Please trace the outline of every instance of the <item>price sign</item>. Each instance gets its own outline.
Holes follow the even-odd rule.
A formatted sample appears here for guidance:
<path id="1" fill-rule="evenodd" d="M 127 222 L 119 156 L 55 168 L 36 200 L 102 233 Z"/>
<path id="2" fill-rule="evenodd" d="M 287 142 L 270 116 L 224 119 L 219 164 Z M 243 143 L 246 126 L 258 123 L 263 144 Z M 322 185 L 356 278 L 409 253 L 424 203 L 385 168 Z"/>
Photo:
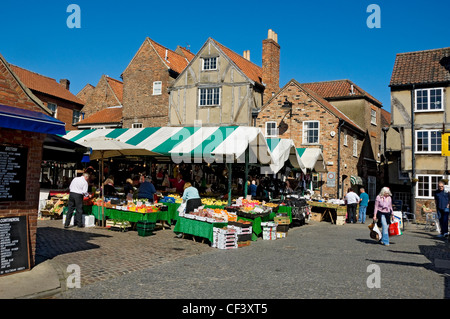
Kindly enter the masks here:
<path id="1" fill-rule="evenodd" d="M 19 147 L 10 145 L 0 145 L 0 201 L 24 201 L 26 197 L 26 182 L 27 166 L 28 148 Z"/>
<path id="2" fill-rule="evenodd" d="M 13 217 L 4 217 L 0 218 L 0 276 L 24 270 L 30 269 L 30 263 L 28 229 L 28 223 L 27 216 L 17 216 Z"/>

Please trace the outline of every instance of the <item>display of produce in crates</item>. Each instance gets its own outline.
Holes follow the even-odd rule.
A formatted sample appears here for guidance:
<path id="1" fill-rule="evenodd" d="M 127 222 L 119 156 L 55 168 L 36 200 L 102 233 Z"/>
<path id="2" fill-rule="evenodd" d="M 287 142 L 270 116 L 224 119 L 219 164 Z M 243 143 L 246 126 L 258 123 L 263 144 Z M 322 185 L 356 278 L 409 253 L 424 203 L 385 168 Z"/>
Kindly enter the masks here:
<path id="1" fill-rule="evenodd" d="M 277 238 L 276 231 L 277 233 L 277 224 L 274 222 L 262 222 L 261 225 L 263 229 L 262 233 L 263 235 L 263 240 L 276 240 Z"/>

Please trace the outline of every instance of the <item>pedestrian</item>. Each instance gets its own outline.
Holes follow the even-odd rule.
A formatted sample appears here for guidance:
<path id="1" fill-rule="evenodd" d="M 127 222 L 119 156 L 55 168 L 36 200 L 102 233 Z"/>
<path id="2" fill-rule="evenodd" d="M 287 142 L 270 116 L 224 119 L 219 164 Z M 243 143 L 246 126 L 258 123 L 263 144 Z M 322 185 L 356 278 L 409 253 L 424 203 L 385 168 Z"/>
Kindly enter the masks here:
<path id="1" fill-rule="evenodd" d="M 155 186 L 152 184 L 152 180 L 150 176 L 144 177 L 146 176 L 141 176 L 139 189 L 138 194 L 138 199 L 148 199 L 152 203 L 154 199 L 153 196 L 156 192 Z"/>
<path id="2" fill-rule="evenodd" d="M 191 213 L 196 209 L 202 205 L 201 199 L 198 191 L 190 182 L 186 182 L 184 185 L 184 189 L 183 193 L 182 198 L 186 203 L 186 208 L 185 212 L 187 213 Z"/>
<path id="3" fill-rule="evenodd" d="M 376 222 L 378 227 L 382 229 L 381 231 L 382 235 L 380 243 L 387 246 L 389 245 L 389 226 L 393 221 L 394 217 L 392 203 L 392 197 L 391 199 L 392 193 L 388 187 L 383 187 L 380 192 L 375 201 L 373 221 Z"/>
<path id="4" fill-rule="evenodd" d="M 89 196 L 88 189 L 88 180 L 90 176 L 89 173 L 83 173 L 83 175 L 73 179 L 69 187 L 70 192 L 68 202 L 68 210 L 65 221 L 64 228 L 69 228 L 70 223 L 73 215 L 75 209 L 74 225 L 80 228 L 84 227 L 82 218 L 83 210 L 83 199 L 85 196 Z"/>
<path id="5" fill-rule="evenodd" d="M 348 221 L 346 222 L 351 223 L 356 223 L 357 220 L 356 213 L 357 204 L 361 201 L 360 200 L 359 196 L 351 189 L 353 188 L 348 188 L 348 192 L 345 197 L 345 201 L 347 206 L 347 212 L 348 216 L 347 217 Z"/>
<path id="6" fill-rule="evenodd" d="M 450 193 L 445 192 L 444 187 L 445 189 L 445 182 L 441 180 L 438 184 L 438 188 L 435 192 L 434 196 L 436 208 L 437 216 L 439 220 L 440 228 L 440 234 L 436 237 L 444 237 L 448 236 L 448 223 L 449 211 L 450 197 Z"/>
<path id="7" fill-rule="evenodd" d="M 359 198 L 360 196 L 359 209 L 359 213 L 360 221 L 363 225 L 365 222 L 366 216 L 366 212 L 369 201 L 369 197 L 368 195 L 363 187 L 360 188 L 360 193 Z"/>

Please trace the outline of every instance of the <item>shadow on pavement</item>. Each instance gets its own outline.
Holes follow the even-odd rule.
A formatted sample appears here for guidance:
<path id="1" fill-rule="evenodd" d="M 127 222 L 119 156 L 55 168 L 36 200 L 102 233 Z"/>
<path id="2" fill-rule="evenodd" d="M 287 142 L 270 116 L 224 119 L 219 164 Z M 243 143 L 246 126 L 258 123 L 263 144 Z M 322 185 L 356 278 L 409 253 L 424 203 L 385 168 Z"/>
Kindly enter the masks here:
<path id="1" fill-rule="evenodd" d="M 97 237 L 111 237 L 111 236 L 82 231 L 77 231 L 76 228 L 62 229 L 50 227 L 41 227 L 37 229 L 36 238 L 36 251 L 35 264 L 38 265 L 46 260 L 51 259 L 59 255 L 74 252 L 99 248 L 99 246 L 88 242 Z"/>

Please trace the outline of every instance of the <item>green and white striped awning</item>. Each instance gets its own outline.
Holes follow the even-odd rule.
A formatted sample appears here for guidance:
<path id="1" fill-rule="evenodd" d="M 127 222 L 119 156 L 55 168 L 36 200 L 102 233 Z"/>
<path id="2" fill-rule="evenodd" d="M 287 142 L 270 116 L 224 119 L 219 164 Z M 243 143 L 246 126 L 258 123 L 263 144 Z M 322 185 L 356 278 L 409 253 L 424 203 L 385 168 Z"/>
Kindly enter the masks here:
<path id="1" fill-rule="evenodd" d="M 161 156 L 170 157 L 175 163 L 190 162 L 194 159 L 203 159 L 208 162 L 227 162 L 236 161 L 240 163 L 245 163 L 245 151 L 249 147 L 249 162 L 269 165 L 274 162 L 268 145 L 260 129 L 255 127 L 231 126 L 221 127 L 159 127 L 120 129 L 107 129 L 85 130 L 68 131 L 64 138 L 74 142 L 83 142 L 83 145 L 89 145 L 89 140 L 100 137 L 104 137 L 122 142 L 139 148 L 148 150 Z"/>
<path id="2" fill-rule="evenodd" d="M 269 147 L 273 157 L 274 163 L 270 165 L 270 170 L 268 169 L 264 172 L 271 173 L 277 173 L 280 169 L 284 167 L 286 161 L 289 160 L 292 166 L 297 169 L 301 169 L 306 174 L 306 169 L 295 147 L 294 141 L 290 139 L 272 138 L 267 138 L 267 143 Z"/>
<path id="3" fill-rule="evenodd" d="M 363 185 L 363 181 L 361 177 L 357 176 L 351 175 L 350 180 L 352 185 Z"/>
<path id="4" fill-rule="evenodd" d="M 323 154 L 320 148 L 297 148 L 297 152 L 299 155 L 301 160 L 306 168 L 307 169 L 312 171 L 313 170 L 317 172 L 327 172 L 326 167 L 324 161 Z"/>

